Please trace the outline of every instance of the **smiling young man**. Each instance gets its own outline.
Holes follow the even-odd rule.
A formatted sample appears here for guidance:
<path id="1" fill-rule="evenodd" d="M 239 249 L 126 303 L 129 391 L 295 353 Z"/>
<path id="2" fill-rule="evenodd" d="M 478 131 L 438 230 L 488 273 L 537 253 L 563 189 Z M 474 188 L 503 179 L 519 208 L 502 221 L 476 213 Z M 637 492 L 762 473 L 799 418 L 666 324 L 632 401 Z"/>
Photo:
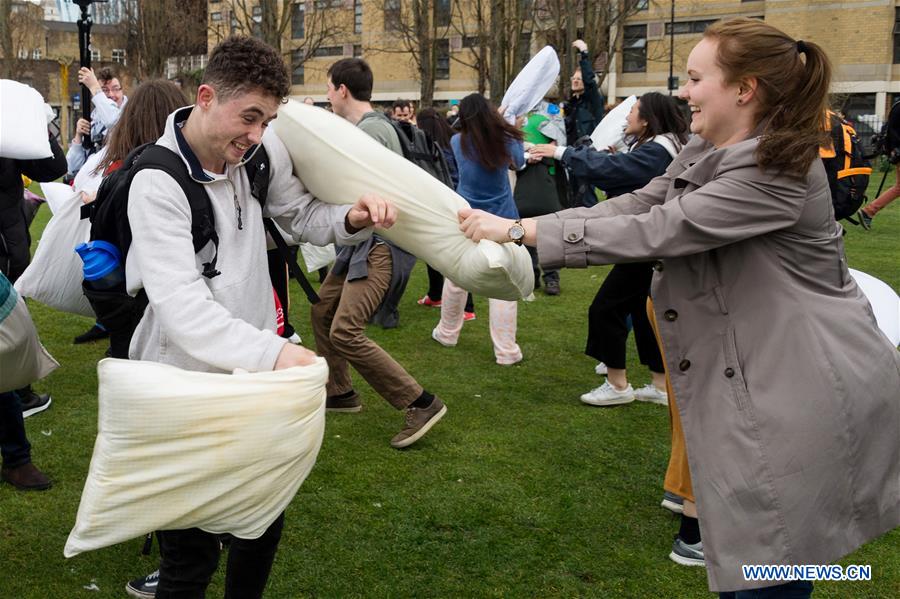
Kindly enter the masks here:
<path id="1" fill-rule="evenodd" d="M 76 132 L 66 156 L 70 175 L 74 175 L 81 169 L 90 153 L 98 150 L 103 144 L 109 132 L 118 121 L 120 114 L 128 99 L 115 72 L 109 67 L 100 68 L 95 74 L 92 68 L 81 67 L 77 73 L 78 82 L 87 87 L 91 94 L 90 100 L 93 106 L 90 121 L 79 118 L 76 124 Z M 94 149 L 89 153 L 82 145 L 83 138 L 89 135 L 94 142 Z"/>
<path id="2" fill-rule="evenodd" d="M 375 195 L 365 195 L 350 207 L 324 204 L 312 197 L 292 173 L 292 164 L 284 146 L 274 134 L 264 134 L 291 86 L 281 55 L 260 40 L 235 36 L 219 44 L 212 52 L 194 105 L 170 114 L 164 134 L 156 143 L 180 157 L 192 179 L 203 186 L 210 199 L 219 248 L 210 243 L 195 253 L 191 232 L 191 211 L 185 192 L 168 173 L 150 168 L 139 171 L 131 184 L 127 211 L 134 238 L 125 265 L 129 294 L 145 289 L 149 305 L 131 340 L 130 357 L 203 372 L 262 371 L 310 364 L 316 355 L 275 334 L 275 309 L 267 265 L 263 215 L 271 217 L 297 241 L 353 245 L 370 238 L 372 225 L 390 226 L 397 216 L 394 207 Z M 218 564 L 220 549 L 218 536 L 197 529 L 158 531 L 161 555 L 160 573 L 130 582 L 126 590 L 133 595 L 154 585 L 156 597 L 201 597 Z M 225 597 L 261 597 L 284 525 L 282 514 L 258 540 L 233 539 L 229 552 Z M 269 189 L 264 209 L 251 195 L 245 164 L 262 143 L 269 157 Z M 212 274 L 202 266 L 218 256 Z"/>

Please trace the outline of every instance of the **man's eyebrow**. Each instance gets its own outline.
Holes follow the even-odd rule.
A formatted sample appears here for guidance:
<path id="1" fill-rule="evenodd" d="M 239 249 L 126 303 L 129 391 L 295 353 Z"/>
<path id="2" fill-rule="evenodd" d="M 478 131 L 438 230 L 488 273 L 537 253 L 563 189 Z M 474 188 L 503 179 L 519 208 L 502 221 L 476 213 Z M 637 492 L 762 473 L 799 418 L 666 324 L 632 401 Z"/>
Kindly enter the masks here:
<path id="1" fill-rule="evenodd" d="M 251 108 L 244 109 L 241 114 L 253 113 L 259 116 L 265 116 L 265 114 L 260 108 L 256 107 L 249 107 Z"/>

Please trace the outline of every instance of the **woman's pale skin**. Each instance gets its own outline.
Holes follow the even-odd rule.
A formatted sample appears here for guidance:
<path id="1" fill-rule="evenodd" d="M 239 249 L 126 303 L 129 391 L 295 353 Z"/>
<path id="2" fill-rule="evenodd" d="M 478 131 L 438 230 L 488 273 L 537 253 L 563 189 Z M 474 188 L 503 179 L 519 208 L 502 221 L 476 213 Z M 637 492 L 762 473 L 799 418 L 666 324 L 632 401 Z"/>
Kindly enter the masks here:
<path id="1" fill-rule="evenodd" d="M 756 126 L 758 102 L 756 95 L 757 82 L 753 77 L 731 83 L 727 82 L 723 72 L 716 62 L 717 41 L 705 38 L 692 49 L 687 63 L 688 82 L 679 92 L 679 97 L 687 101 L 691 110 L 691 132 L 710 142 L 717 148 L 727 147 L 746 139 Z M 467 208 L 459 211 L 460 229 L 468 237 L 476 241 L 487 239 L 502 243 L 510 241 L 508 231 L 514 221 L 489 214 L 482 211 Z M 535 219 L 522 219 L 521 224 L 525 230 L 524 243 L 533 246 L 537 243 L 537 223 Z M 697 518 L 696 504 L 688 500 L 684 500 L 684 516 Z"/>

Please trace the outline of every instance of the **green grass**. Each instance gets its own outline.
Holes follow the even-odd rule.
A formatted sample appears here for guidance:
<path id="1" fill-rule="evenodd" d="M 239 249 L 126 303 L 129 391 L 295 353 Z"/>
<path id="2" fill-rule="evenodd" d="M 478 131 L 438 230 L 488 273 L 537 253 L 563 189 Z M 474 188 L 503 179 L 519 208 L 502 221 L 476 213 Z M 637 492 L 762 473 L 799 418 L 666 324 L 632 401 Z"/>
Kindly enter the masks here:
<path id="1" fill-rule="evenodd" d="M 594 362 L 583 355 L 586 309 L 607 268 L 562 271 L 562 296 L 519 304 L 519 339 L 526 361 L 509 369 L 493 364 L 485 298 L 476 298 L 477 320 L 467 324 L 456 349 L 442 348 L 428 338 L 439 312 L 414 304 L 426 287 L 424 267 L 419 264 L 401 305 L 401 328 L 389 331 L 373 328 L 370 334 L 428 388 L 439 394 L 449 406 L 448 417 L 409 451 L 394 451 L 387 443 L 402 425 L 402 416 L 358 380 L 365 407 L 361 414 L 330 414 L 318 463 L 287 512 L 287 524 L 268 590 L 268 597 L 709 597 L 704 569 L 679 567 L 666 558 L 679 521 L 658 506 L 668 454 L 668 416 L 661 406 L 640 404 L 596 410 L 579 404 L 578 395 L 603 381 L 593 373 Z M 54 488 L 46 493 L 22 493 L 0 484 L 0 598 L 121 597 L 125 581 L 155 569 L 158 555 L 140 556 L 140 539 L 65 560 L 61 551 L 74 520 L 96 433 L 96 364 L 105 349 L 101 344 L 74 347 L 70 340 L 90 326 L 90 319 L 59 313 L 32 302 L 32 312 L 44 343 L 63 366 L 36 387 L 54 394 L 53 408 L 26 421 L 35 463 L 54 479 Z M 900 288 L 900 201 L 879 214 L 870 233 L 851 226 L 845 239 L 850 264 Z M 900 597 L 900 530 L 895 530 L 842 560 L 843 564 L 872 564 L 873 582 L 816 584 L 816 597 Z M 311 343 L 307 304 L 296 288 L 293 319 L 305 341 Z M 629 350 L 631 382 L 645 385 L 650 374 L 637 364 L 633 345 Z M 222 567 L 210 587 L 210 597 L 222 596 Z M 32 230 L 37 238 L 50 215 L 43 208 Z M 101 591 L 85 590 L 93 581 Z"/>

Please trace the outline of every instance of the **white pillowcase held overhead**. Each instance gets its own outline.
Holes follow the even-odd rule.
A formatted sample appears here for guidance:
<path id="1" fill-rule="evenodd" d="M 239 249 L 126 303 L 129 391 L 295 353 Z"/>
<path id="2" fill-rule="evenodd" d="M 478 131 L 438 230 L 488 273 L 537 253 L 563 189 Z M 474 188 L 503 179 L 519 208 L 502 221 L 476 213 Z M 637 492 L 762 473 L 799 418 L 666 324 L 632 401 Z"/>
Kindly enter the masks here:
<path id="1" fill-rule="evenodd" d="M 511 243 L 499 244 L 490 241 L 472 242 L 460 232 L 457 212 L 469 205 L 464 199 L 424 170 L 383 146 L 349 122 L 324 110 L 295 101 L 290 101 L 282 106 L 271 126 L 287 148 L 297 175 L 315 197 L 332 204 L 352 204 L 365 193 L 375 193 L 393 202 L 398 210 L 398 220 L 392 228 L 378 231 L 379 235 L 423 260 L 460 286 L 475 294 L 506 300 L 519 300 L 533 292 L 533 275 L 529 253 L 525 248 Z"/>
<path id="2" fill-rule="evenodd" d="M 591 134 L 592 143 L 595 149 L 605 152 L 611 145 L 621 151 L 627 148 L 624 142 L 624 131 L 627 124 L 626 119 L 634 104 L 639 100 L 633 95 L 628 97 L 607 113 Z"/>
<path id="3" fill-rule="evenodd" d="M 527 113 L 540 103 L 554 84 L 559 74 L 560 64 L 556 51 L 550 46 L 546 46 L 535 55 L 525 66 L 510 85 L 500 105 L 505 108 L 504 117 L 510 124 L 514 124 L 517 117 Z"/>
<path id="4" fill-rule="evenodd" d="M 325 360 L 319 357 L 313 365 L 259 373 L 224 374 L 193 372 L 153 362 L 105 359 L 98 364 L 99 392 L 98 434 L 76 521 L 63 551 L 66 557 L 129 540 L 155 530 L 198 528 L 214 533 L 230 533 L 239 538 L 258 539 L 288 505 L 314 465 L 324 434 L 325 386 L 328 372 Z"/>
<path id="5" fill-rule="evenodd" d="M 27 160 L 48 158 L 53 155 L 48 139 L 47 118 L 44 100 L 40 93 L 33 88 L 15 81 L 3 79 L 0 82 L 0 157 Z"/>

